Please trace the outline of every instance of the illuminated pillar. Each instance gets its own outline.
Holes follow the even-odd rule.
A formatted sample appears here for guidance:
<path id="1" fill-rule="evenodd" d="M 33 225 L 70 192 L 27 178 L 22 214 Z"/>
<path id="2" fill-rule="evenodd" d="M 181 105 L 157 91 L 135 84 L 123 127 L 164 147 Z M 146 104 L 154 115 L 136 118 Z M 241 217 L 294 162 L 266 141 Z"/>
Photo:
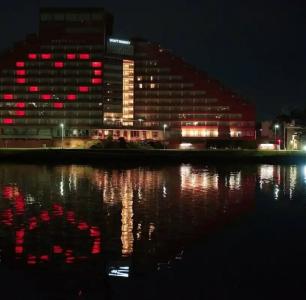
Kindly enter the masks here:
<path id="1" fill-rule="evenodd" d="M 123 123 L 122 121 L 123 126 L 133 126 L 134 112 L 134 61 L 130 60 L 123 60 L 123 104 L 122 115 Z"/>

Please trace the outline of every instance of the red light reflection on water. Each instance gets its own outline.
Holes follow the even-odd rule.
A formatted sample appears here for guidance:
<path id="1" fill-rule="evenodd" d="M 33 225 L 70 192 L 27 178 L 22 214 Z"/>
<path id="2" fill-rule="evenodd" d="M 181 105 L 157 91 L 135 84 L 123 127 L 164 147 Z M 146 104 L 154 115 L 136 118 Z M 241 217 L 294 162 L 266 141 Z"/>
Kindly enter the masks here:
<path id="1" fill-rule="evenodd" d="M 31 254 L 27 254 L 27 248 L 32 245 L 24 242 L 28 234 L 34 235 L 41 234 L 40 231 L 33 231 L 39 228 L 44 222 L 51 225 L 52 219 L 64 218 L 69 225 L 76 230 L 83 231 L 88 234 L 89 242 L 91 246 L 90 254 L 99 254 L 101 251 L 101 236 L 100 229 L 96 226 L 91 226 L 83 220 L 77 220 L 75 212 L 70 210 L 65 213 L 64 207 L 60 204 L 54 203 L 50 212 L 47 210 L 43 210 L 36 216 L 27 217 L 25 214 L 26 207 L 25 198 L 16 186 L 10 186 L 8 185 L 3 187 L 2 192 L 3 198 L 10 201 L 8 205 L 12 205 L 14 209 L 8 208 L 0 212 L 0 222 L 5 225 L 10 226 L 16 226 L 15 235 L 15 251 L 16 259 L 20 259 L 24 257 L 28 265 L 35 265 L 39 263 L 49 262 L 51 258 L 45 251 L 50 252 L 45 248 L 43 253 L 35 255 Z M 51 242 L 51 252 L 58 255 L 63 254 L 64 263 L 71 264 L 77 261 L 88 259 L 90 257 L 85 253 L 78 253 L 78 255 L 74 255 L 74 249 L 64 249 L 66 247 L 57 243 L 52 245 Z M 19 216 L 24 215 L 24 220 L 22 220 L 22 224 L 18 225 L 20 218 L 16 219 L 16 216 Z"/>

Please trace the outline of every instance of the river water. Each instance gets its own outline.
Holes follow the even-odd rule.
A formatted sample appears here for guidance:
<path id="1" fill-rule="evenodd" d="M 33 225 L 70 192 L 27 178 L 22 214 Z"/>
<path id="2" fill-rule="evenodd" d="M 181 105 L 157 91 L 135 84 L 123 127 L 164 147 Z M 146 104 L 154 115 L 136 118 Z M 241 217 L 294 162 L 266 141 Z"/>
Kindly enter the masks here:
<path id="1" fill-rule="evenodd" d="M 290 221 L 298 220 L 306 229 L 306 166 L 286 165 L 220 165 L 212 166 L 187 164 L 163 166 L 135 166 L 98 167 L 75 165 L 63 166 L 2 164 L 0 175 L 1 196 L 0 201 L 0 277 L 5 288 L 3 292 L 13 299 L 26 295 L 32 299 L 105 299 L 116 299 L 112 294 L 113 282 L 120 284 L 142 279 L 160 272 L 175 268 L 185 259 L 185 254 L 204 241 L 209 241 L 214 237 L 220 235 L 236 238 L 231 228 L 242 228 L 253 218 L 260 225 L 260 218 L 265 211 L 270 211 L 274 217 L 281 216 L 280 209 L 284 209 L 290 216 Z M 296 244 L 306 244 L 306 230 L 304 239 L 300 237 Z M 266 231 L 263 227 L 261 234 Z"/>

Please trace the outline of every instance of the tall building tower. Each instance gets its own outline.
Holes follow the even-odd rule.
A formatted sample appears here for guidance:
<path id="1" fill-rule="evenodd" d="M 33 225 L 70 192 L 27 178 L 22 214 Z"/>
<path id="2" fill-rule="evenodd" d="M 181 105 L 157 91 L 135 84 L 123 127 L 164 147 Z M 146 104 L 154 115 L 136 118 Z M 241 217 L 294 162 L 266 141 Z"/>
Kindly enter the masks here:
<path id="1" fill-rule="evenodd" d="M 50 139 L 62 136 L 69 137 L 91 137 L 91 130 L 103 127 L 103 112 L 105 112 L 105 119 L 116 113 L 122 119 L 122 88 L 124 63 L 123 58 L 132 56 L 132 49 L 122 49 L 122 45 L 111 38 L 113 19 L 111 15 L 101 8 L 72 9 L 68 8 L 46 8 L 40 10 L 40 20 L 39 35 L 29 35 L 26 40 L 17 44 L 11 51 L 4 54 L 0 59 L 0 134 L 3 139 L 10 138 Z"/>

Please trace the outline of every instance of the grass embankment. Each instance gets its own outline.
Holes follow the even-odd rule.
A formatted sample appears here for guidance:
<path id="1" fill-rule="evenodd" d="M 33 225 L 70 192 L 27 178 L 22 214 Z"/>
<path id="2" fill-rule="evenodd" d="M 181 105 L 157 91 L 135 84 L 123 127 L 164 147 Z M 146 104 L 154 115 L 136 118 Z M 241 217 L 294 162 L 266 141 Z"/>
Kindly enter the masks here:
<path id="1" fill-rule="evenodd" d="M 12 149 L 6 148 L 0 150 L 0 162 L 15 162 L 38 163 L 105 163 L 124 162 L 159 163 L 182 162 L 186 163 L 190 162 L 201 163 L 269 163 L 273 164 L 284 163 L 294 164 L 299 163 L 306 163 L 306 152 L 298 151 L 268 151 L 246 150 L 150 150 L 128 149 L 60 149 L 56 148 L 18 149 Z"/>

